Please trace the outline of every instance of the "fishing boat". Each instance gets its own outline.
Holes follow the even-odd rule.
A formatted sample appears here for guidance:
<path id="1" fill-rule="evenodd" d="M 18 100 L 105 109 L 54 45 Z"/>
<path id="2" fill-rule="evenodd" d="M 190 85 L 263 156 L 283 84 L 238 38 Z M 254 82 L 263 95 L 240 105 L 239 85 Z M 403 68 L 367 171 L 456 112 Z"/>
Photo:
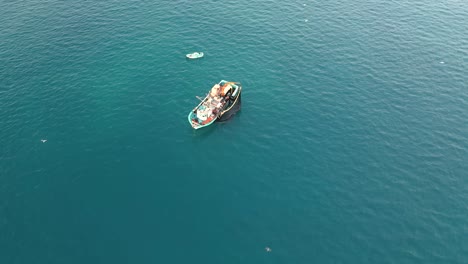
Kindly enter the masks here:
<path id="1" fill-rule="evenodd" d="M 202 128 L 210 125 L 216 121 L 223 121 L 227 120 L 239 110 L 241 106 L 241 92 L 242 88 L 240 83 L 236 82 L 230 82 L 222 80 L 213 86 L 205 98 L 198 98 L 202 101 L 188 114 L 188 121 L 194 129 Z"/>
<path id="2" fill-rule="evenodd" d="M 196 59 L 201 58 L 205 55 L 204 54 L 203 52 L 193 52 L 195 53 L 186 54 L 186 57 L 189 59 Z"/>

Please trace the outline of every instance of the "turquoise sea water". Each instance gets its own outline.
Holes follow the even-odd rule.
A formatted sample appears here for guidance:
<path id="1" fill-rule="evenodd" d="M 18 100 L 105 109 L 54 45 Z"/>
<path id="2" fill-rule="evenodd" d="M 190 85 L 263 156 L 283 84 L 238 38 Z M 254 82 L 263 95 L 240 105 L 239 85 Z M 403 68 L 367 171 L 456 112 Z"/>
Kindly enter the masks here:
<path id="1" fill-rule="evenodd" d="M 379 0 L 283 1 L 69 1 L 0 1 L 0 264 L 195 263 L 468 263 L 468 4 L 464 1 L 387 1 Z M 243 82 L 243 109 L 231 120 L 194 132 L 185 118 L 201 97 L 220 79 Z M 205 58 L 188 62 L 183 55 L 195 51 L 205 51 Z"/>

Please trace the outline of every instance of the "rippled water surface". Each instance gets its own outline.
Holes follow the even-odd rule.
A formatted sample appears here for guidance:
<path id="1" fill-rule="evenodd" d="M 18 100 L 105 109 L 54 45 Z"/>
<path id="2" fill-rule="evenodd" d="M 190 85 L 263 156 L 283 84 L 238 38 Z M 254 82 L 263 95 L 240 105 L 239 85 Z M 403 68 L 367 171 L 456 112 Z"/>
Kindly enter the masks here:
<path id="1" fill-rule="evenodd" d="M 464 1 L 385 1 L 381 0 L 281 1 L 86 1 L 0 1 L 0 264 L 184 263 L 468 263 L 468 4 Z M 231 120 L 194 132 L 187 121 L 187 113 L 198 103 L 195 95 L 203 95 L 220 79 L 243 83 L 243 109 Z M 192 51 L 205 51 L 205 58 L 189 62 L 183 56 Z"/>

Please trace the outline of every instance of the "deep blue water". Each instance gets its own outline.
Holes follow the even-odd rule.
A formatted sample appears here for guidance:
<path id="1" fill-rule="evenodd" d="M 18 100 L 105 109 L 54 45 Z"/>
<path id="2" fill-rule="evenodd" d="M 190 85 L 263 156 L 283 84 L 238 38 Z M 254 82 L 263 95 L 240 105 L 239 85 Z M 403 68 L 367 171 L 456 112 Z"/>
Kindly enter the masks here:
<path id="1" fill-rule="evenodd" d="M 1 1 L 0 9 L 0 264 L 184 263 L 468 263 L 468 4 L 464 1 L 385 1 L 381 0 L 279 1 L 72 1 Z M 198 103 L 195 95 L 203 95 L 220 79 L 243 83 L 243 109 L 231 120 L 194 132 L 186 120 L 187 113 Z M 195 51 L 205 51 L 205 59 L 186 61 L 184 54 Z"/>

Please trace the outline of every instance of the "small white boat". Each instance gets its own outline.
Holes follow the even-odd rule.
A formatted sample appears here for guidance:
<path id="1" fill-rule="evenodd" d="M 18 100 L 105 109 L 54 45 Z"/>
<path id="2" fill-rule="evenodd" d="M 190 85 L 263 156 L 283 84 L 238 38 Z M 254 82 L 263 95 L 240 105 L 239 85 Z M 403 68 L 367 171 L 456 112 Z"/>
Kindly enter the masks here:
<path id="1" fill-rule="evenodd" d="M 186 54 L 186 57 L 189 59 L 196 59 L 201 58 L 205 55 L 204 54 L 203 52 L 193 52 L 195 53 Z"/>

